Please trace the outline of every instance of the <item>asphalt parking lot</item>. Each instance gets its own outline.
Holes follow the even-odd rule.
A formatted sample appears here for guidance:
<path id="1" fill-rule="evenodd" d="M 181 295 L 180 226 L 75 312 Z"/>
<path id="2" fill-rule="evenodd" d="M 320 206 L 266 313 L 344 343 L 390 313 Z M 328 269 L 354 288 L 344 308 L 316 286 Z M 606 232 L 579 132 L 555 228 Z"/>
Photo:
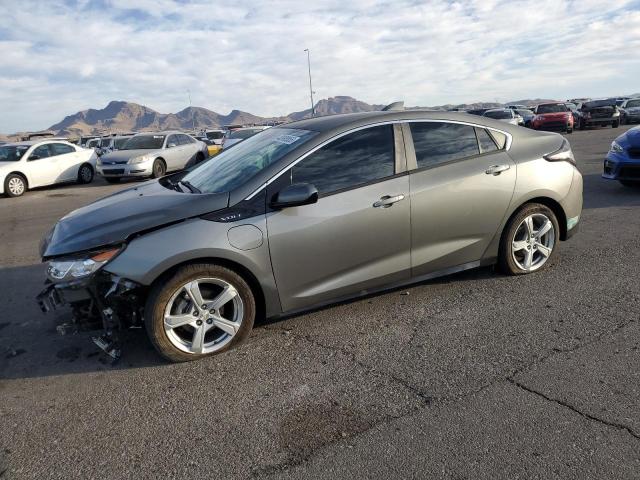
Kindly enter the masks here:
<path id="1" fill-rule="evenodd" d="M 585 202 L 580 233 L 562 245 L 550 269 L 524 277 L 506 277 L 488 268 L 471 271 L 273 323 L 258 325 L 247 343 L 236 350 L 195 363 L 171 365 L 159 360 L 142 331 L 129 332 L 122 361 L 112 367 L 85 336 L 61 337 L 54 332 L 53 319 L 41 313 L 34 300 L 45 278 L 36 250 L 41 237 L 63 214 L 122 187 L 97 181 L 87 186 L 73 185 L 31 192 L 19 199 L 0 199 L 0 478 L 290 478 L 623 479 L 640 478 L 640 192 L 600 178 L 602 161 L 611 141 L 627 127 L 574 132 L 569 137 L 585 182 Z"/>

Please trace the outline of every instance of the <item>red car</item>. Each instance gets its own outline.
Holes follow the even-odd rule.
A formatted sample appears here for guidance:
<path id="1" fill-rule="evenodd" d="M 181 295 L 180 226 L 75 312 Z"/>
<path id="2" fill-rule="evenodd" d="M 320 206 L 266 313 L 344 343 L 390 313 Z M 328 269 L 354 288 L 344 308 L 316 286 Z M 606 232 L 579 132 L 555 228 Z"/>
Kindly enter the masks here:
<path id="1" fill-rule="evenodd" d="M 569 108 L 563 103 L 547 103 L 538 105 L 534 110 L 535 116 L 531 123 L 532 128 L 538 130 L 559 130 L 568 133 L 573 133 L 574 123 L 573 116 Z"/>

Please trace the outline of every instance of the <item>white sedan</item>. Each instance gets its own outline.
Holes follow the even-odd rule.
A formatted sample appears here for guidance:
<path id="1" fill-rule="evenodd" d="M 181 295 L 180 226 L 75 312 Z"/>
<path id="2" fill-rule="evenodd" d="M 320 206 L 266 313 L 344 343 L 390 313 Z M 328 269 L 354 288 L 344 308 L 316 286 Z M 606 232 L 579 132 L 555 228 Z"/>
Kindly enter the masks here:
<path id="1" fill-rule="evenodd" d="M 76 146 L 66 141 L 49 139 L 11 143 L 0 146 L 0 193 L 12 197 L 20 196 L 31 188 L 40 187 L 58 183 L 68 182 L 89 183 L 93 180 L 97 157 L 93 150 Z"/>

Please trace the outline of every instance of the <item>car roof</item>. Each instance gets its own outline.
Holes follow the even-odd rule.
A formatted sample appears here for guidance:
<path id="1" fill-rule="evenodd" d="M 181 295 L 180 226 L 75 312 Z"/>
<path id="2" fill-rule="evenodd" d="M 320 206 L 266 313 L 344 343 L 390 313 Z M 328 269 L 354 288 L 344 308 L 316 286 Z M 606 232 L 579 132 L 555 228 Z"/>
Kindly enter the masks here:
<path id="1" fill-rule="evenodd" d="M 67 139 L 59 138 L 45 138 L 47 139 L 22 141 L 16 142 L 11 142 L 4 145 L 7 146 L 31 146 L 39 144 L 54 143 L 59 143 L 61 142 L 66 143 L 71 143 Z"/>
<path id="2" fill-rule="evenodd" d="M 412 109 L 413 110 L 379 111 L 354 113 L 330 115 L 301 120 L 272 127 L 278 129 L 300 129 L 321 132 L 342 131 L 382 122 L 430 120 L 454 121 L 479 125 L 484 125 L 498 129 L 504 129 L 504 122 L 488 119 L 463 112 L 455 112 Z"/>

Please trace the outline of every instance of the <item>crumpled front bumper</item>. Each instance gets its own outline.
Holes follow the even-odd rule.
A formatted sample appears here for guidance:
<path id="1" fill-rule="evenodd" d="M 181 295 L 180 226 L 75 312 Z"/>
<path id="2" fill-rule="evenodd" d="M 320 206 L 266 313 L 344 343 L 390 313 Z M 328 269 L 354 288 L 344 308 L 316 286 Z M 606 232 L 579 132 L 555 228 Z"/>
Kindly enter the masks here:
<path id="1" fill-rule="evenodd" d="M 42 311 L 47 313 L 67 306 L 71 308 L 71 316 L 57 326 L 58 333 L 63 334 L 102 330 L 102 336 L 94 338 L 94 342 L 115 358 L 119 357 L 120 345 L 120 332 L 125 329 L 141 327 L 143 307 L 146 294 L 145 288 L 137 283 L 114 275 L 108 272 L 100 270 L 88 278 L 53 284 L 49 279 L 45 283 L 45 288 L 37 295 L 36 300 Z"/>

